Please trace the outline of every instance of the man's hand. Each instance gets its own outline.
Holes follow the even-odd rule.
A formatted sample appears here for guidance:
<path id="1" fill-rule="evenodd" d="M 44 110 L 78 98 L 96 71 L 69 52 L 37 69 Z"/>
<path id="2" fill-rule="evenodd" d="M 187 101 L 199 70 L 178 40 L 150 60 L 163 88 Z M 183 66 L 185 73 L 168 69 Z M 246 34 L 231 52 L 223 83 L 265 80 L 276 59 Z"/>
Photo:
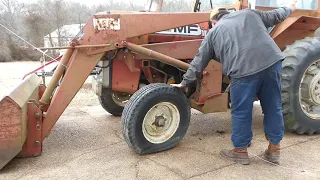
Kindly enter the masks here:
<path id="1" fill-rule="evenodd" d="M 170 84 L 175 87 L 182 88 L 187 87 L 181 84 Z"/>
<path id="2" fill-rule="evenodd" d="M 296 6 L 297 0 L 294 0 L 292 4 L 291 4 L 289 8 L 293 11 L 297 10 L 296 9 Z"/>
<path id="3" fill-rule="evenodd" d="M 188 91 L 188 87 L 181 84 L 171 84 L 171 86 L 172 86 L 183 89 L 185 92 Z"/>

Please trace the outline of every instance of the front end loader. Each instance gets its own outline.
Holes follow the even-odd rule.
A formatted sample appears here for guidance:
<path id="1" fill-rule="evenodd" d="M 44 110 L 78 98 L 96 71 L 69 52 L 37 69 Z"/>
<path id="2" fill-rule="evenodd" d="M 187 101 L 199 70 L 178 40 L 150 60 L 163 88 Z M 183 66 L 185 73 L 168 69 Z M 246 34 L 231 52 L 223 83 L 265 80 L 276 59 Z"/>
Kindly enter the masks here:
<path id="1" fill-rule="evenodd" d="M 125 76 L 113 76 L 113 89 L 121 92 L 133 94 L 138 88 L 140 75 L 142 66 L 146 68 L 150 59 L 159 58 L 169 65 L 176 66 L 184 69 L 188 68 L 188 63 L 179 60 L 157 52 L 173 52 L 171 48 L 176 48 L 180 55 L 173 55 L 173 57 L 186 56 L 192 60 L 200 41 L 182 42 L 177 44 L 173 43 L 169 46 L 160 43 L 142 46 L 146 37 L 143 35 L 178 27 L 196 23 L 207 22 L 209 17 L 209 13 L 151 13 L 147 12 L 123 13 L 112 12 L 109 14 L 98 14 L 91 18 L 82 30 L 73 40 L 60 61 L 47 87 L 41 83 L 41 78 L 32 73 L 27 77 L 10 93 L 4 97 L 0 102 L 0 168 L 4 167 L 9 161 L 15 157 L 31 157 L 40 155 L 43 140 L 48 136 L 52 128 L 92 71 L 100 61 L 112 62 L 110 67 L 116 72 Z M 187 45 L 193 47 L 192 53 L 183 54 L 177 47 Z M 130 80 L 122 81 L 130 73 Z M 121 61 L 116 60 L 116 58 L 125 58 Z"/>
<path id="2" fill-rule="evenodd" d="M 200 13 L 200 0 L 196 0 L 194 12 L 184 13 L 132 12 L 111 11 L 99 13 L 93 16 L 70 44 L 55 70 L 48 87 L 41 83 L 41 78 L 33 74 L 26 77 L 22 82 L 0 101 L 0 168 L 4 167 L 13 157 L 32 157 L 41 155 L 42 143 L 73 98 L 79 90 L 94 68 L 98 67 L 97 74 L 94 78 L 93 86 L 103 107 L 112 114 L 122 116 L 123 134 L 127 143 L 139 154 L 152 153 L 170 149 L 181 141 L 188 128 L 191 115 L 190 107 L 205 113 L 210 113 L 228 111 L 228 92 L 230 80 L 222 74 L 221 65 L 215 61 L 211 61 L 196 84 L 186 94 L 168 84 L 181 82 L 183 73 L 188 69 L 189 64 L 197 53 L 203 38 L 210 28 L 209 17 L 211 8 Z M 317 106 L 319 93 L 316 89 L 319 76 L 318 63 L 320 56 L 320 41 L 313 36 L 320 23 L 319 15 L 320 9 L 299 11 L 269 32 L 282 50 L 287 46 L 288 57 L 284 62 L 283 84 L 284 88 L 283 93 L 284 102 L 283 106 L 286 122 L 290 122 L 287 127 L 298 132 L 311 134 L 320 130 L 320 118 L 314 112 Z M 248 1 L 241 0 L 228 7 L 232 12 L 248 7 Z M 311 39 L 301 40 L 290 46 L 295 41 L 309 36 Z M 305 116 L 298 116 L 295 112 L 303 112 Z"/>

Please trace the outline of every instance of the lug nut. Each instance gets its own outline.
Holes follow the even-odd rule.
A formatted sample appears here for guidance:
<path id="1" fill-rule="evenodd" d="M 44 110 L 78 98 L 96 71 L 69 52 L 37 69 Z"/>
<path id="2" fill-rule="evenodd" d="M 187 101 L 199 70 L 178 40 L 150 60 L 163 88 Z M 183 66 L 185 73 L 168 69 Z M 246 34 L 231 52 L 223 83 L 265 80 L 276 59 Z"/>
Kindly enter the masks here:
<path id="1" fill-rule="evenodd" d="M 37 114 L 36 112 L 35 117 L 37 120 L 40 118 L 40 114 L 38 113 Z"/>

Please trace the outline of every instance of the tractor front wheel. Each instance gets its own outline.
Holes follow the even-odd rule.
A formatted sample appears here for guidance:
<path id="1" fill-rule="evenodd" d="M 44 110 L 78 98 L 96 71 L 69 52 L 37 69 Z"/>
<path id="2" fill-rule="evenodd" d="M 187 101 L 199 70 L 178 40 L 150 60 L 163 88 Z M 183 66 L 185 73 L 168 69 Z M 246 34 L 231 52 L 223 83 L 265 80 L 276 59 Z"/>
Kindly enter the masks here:
<path id="1" fill-rule="evenodd" d="M 283 68 L 282 75 L 282 106 L 285 125 L 288 130 L 293 131 L 299 134 L 313 134 L 316 132 L 320 132 L 320 41 L 316 38 L 307 38 L 298 41 L 287 47 L 284 53 L 286 57 L 282 64 Z"/>
<path id="2" fill-rule="evenodd" d="M 101 96 L 99 96 L 99 101 L 101 105 L 106 111 L 115 116 L 121 116 L 123 110 L 125 105 L 130 98 L 131 96 L 130 94 L 126 93 L 111 91 L 113 92 L 108 92 L 105 90 L 103 90 Z"/>
<path id="3" fill-rule="evenodd" d="M 137 91 L 130 99 L 126 105 L 122 114 L 123 134 L 128 145 L 138 154 L 143 154 L 154 153 L 170 149 L 177 145 L 182 139 L 186 133 L 190 122 L 191 110 L 189 102 L 187 98 L 181 90 L 166 84 L 160 84 L 151 84 L 144 87 Z"/>

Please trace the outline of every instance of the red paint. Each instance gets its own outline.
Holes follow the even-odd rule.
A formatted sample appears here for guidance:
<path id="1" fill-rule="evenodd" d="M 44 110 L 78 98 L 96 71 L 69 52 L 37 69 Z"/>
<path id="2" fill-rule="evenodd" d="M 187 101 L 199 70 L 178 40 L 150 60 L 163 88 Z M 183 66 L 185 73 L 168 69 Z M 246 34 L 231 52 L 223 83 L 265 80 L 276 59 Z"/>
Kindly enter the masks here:
<path id="1" fill-rule="evenodd" d="M 28 112 L 27 127 L 27 138 L 23 146 L 22 150 L 19 154 L 18 157 L 33 157 L 41 155 L 42 149 L 42 142 L 41 138 L 42 130 L 42 121 L 43 123 L 42 113 L 38 106 L 33 102 L 28 102 L 28 109 L 27 114 Z"/>
<path id="2" fill-rule="evenodd" d="M 23 76 L 22 80 L 24 80 L 27 76 L 32 74 L 36 72 L 41 69 L 42 69 L 46 66 L 52 64 L 53 62 L 60 61 L 60 60 L 62 57 L 62 55 L 60 56 L 55 59 L 50 61 L 44 65 L 43 65 L 32 71 Z"/>

